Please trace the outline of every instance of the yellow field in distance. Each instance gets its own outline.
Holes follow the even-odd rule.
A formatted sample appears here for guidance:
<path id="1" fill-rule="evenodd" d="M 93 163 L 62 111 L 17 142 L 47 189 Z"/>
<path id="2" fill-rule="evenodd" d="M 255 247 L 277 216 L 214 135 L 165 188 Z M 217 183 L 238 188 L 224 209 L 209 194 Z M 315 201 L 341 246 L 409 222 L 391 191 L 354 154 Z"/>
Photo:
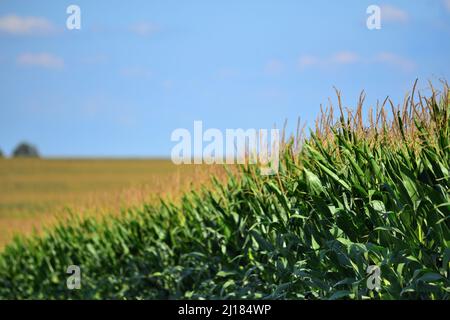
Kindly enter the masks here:
<path id="1" fill-rule="evenodd" d="M 208 183 L 212 174 L 220 178 L 225 176 L 223 168 L 218 166 L 198 165 L 174 165 L 170 160 L 99 159 L 0 159 L 0 247 L 2 247 L 17 234 L 29 235 L 35 230 L 39 232 L 45 227 L 51 226 L 57 219 L 68 215 L 70 211 L 80 215 L 102 216 L 106 214 L 117 214 L 123 209 L 138 207 L 145 203 L 153 203 L 161 197 L 169 198 L 175 200 L 184 192 Z"/>

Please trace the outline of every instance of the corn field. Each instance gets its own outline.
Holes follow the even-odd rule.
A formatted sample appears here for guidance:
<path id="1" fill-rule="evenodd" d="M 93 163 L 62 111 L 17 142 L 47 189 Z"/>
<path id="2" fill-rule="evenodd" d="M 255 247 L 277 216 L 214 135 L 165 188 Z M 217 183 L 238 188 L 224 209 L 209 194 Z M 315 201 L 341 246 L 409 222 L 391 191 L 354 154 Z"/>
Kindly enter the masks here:
<path id="1" fill-rule="evenodd" d="M 278 175 L 262 176 L 256 166 L 241 166 L 238 173 L 230 171 L 226 184 L 215 180 L 212 187 L 187 193 L 179 204 L 162 201 L 160 205 L 146 205 L 143 210 L 130 210 L 120 217 L 114 217 L 105 222 L 76 218 L 49 231 L 45 236 L 28 239 L 17 239 L 0 254 L 0 299 L 40 299 L 450 299 L 449 263 L 450 259 L 450 110 L 448 85 L 444 83 L 440 90 L 435 89 L 425 98 L 414 89 L 401 106 L 387 99 L 363 118 L 363 94 L 355 111 L 345 109 L 338 94 L 338 108 L 328 107 L 321 114 L 314 129 L 306 137 L 299 132 L 296 136 L 285 138 Z M 78 265 L 81 269 L 81 289 L 68 291 L 66 284 L 68 265 Z M 368 288 L 369 266 L 378 266 L 380 273 L 380 286 L 376 289 Z"/>

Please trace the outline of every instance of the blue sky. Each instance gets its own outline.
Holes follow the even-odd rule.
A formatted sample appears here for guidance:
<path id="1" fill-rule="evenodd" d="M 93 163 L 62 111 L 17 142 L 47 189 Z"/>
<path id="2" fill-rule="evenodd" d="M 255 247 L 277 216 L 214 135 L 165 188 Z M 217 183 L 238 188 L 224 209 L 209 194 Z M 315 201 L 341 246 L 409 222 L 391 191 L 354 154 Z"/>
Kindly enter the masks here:
<path id="1" fill-rule="evenodd" d="M 361 89 L 367 92 L 367 106 L 390 95 L 398 103 L 412 86 L 415 79 L 419 78 L 419 89 L 426 90 L 428 80 L 438 83 L 439 78 L 450 79 L 450 0 L 382 1 L 369 0 L 317 1 L 205 1 L 40 1 L 0 0 L 0 149 L 8 154 L 22 139 L 36 144 L 44 156 L 123 157 L 169 156 L 174 143 L 170 141 L 171 132 L 177 128 L 193 129 L 193 120 L 202 120 L 204 128 L 271 128 L 275 123 L 279 126 L 288 118 L 292 130 L 299 116 L 312 125 L 321 104 L 326 104 L 329 97 L 335 101 L 333 85 L 342 90 L 345 106 L 354 106 Z M 72 3 L 81 7 L 81 30 L 66 30 L 66 9 Z M 366 26 L 366 9 L 371 4 L 380 5 L 382 29 L 369 31 Z"/>

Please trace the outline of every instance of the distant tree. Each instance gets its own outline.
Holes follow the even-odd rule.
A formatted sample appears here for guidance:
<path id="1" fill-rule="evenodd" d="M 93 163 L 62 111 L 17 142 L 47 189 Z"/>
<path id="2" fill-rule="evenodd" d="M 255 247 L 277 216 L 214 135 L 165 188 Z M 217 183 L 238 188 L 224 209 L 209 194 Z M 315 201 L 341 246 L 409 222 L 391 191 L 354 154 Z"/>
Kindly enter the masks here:
<path id="1" fill-rule="evenodd" d="M 32 145 L 25 142 L 21 142 L 14 150 L 13 153 L 13 157 L 39 157 L 39 153 L 36 147 Z"/>
<path id="2" fill-rule="evenodd" d="M 4 156 L 2 151 L 0 148 L 0 158 L 3 158 Z"/>

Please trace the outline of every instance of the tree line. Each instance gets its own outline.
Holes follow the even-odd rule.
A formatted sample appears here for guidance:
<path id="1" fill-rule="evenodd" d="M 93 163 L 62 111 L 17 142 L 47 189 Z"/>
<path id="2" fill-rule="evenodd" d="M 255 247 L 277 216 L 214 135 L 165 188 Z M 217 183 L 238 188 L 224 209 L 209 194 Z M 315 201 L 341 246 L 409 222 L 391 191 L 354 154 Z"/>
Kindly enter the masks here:
<path id="1" fill-rule="evenodd" d="M 39 151 L 38 151 L 37 147 L 29 143 L 25 142 L 21 142 L 16 146 L 12 152 L 11 156 L 16 158 L 17 157 L 23 157 L 36 158 L 40 157 Z M 4 157 L 5 155 L 0 148 L 0 158 Z"/>

